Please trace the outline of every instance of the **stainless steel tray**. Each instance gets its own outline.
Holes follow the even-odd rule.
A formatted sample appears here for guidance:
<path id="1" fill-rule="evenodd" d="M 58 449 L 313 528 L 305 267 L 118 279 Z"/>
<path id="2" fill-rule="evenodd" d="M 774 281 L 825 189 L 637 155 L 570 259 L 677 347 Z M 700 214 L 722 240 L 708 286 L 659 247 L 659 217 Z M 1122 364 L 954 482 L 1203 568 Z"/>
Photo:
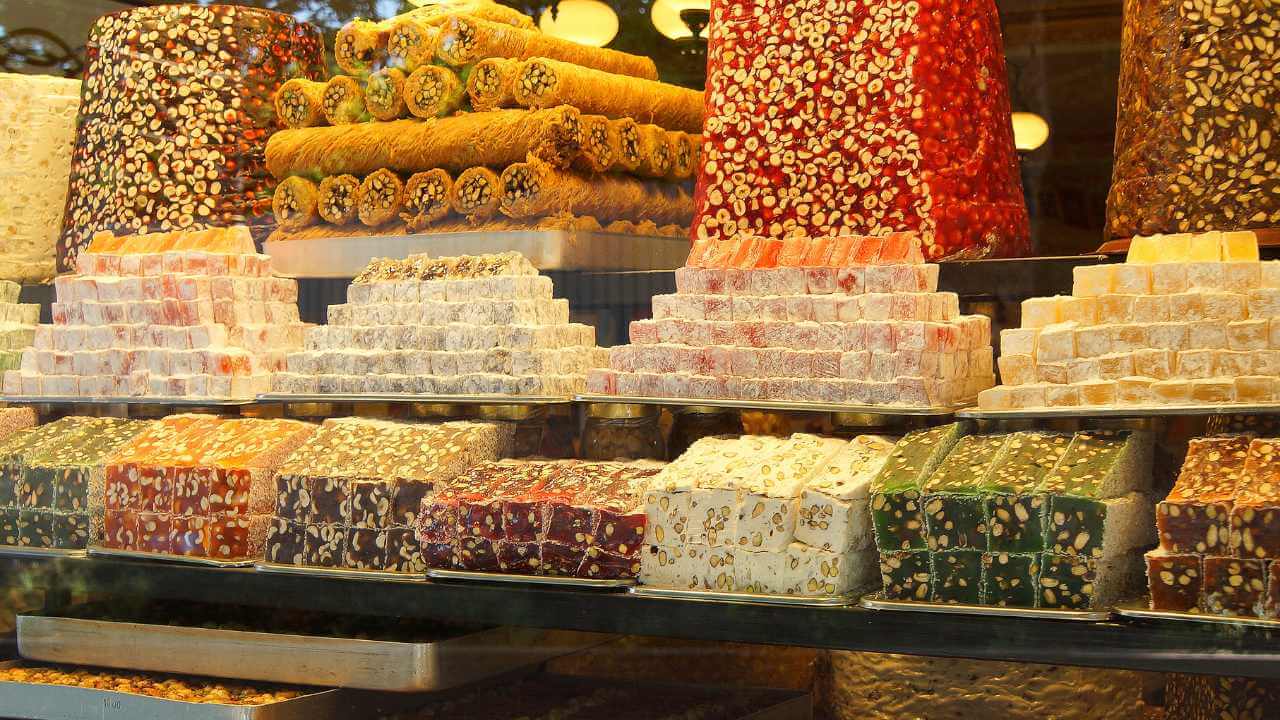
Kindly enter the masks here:
<path id="1" fill-rule="evenodd" d="M 593 231 L 551 230 L 509 230 L 327 238 L 308 240 L 284 240 L 264 243 L 264 252 L 271 256 L 273 269 L 280 274 L 304 277 L 352 278 L 375 257 L 404 257 L 416 253 L 427 253 L 432 256 L 470 255 L 517 251 L 540 270 L 602 270 L 625 271 L 672 270 L 683 265 L 690 251 L 687 237 L 643 236 Z"/>
<path id="2" fill-rule="evenodd" d="M 1109 610 L 1064 610 L 933 603 L 908 601 L 885 600 L 877 594 L 861 598 L 860 606 L 866 609 L 880 611 L 900 611 L 925 613 L 1018 618 L 1083 622 L 1103 622 L 1111 619 L 1113 612 Z"/>
<path id="3" fill-rule="evenodd" d="M 252 559 L 230 560 L 221 560 L 210 558 L 182 556 L 140 551 L 133 551 L 99 547 L 90 545 L 87 552 L 90 557 L 101 557 L 135 559 L 212 567 L 223 568 L 241 568 L 253 566 L 256 561 Z"/>
<path id="4" fill-rule="evenodd" d="M 818 607 L 843 607 L 853 603 L 857 593 L 827 597 L 812 597 L 785 595 L 674 589 L 639 585 L 632 588 L 629 593 L 642 597 L 719 602 L 750 603 Z"/>
<path id="5" fill-rule="evenodd" d="M 680 406 L 695 405 L 754 410 L 844 413 L 859 413 L 872 415 L 941 417 L 954 415 L 960 406 L 947 408 L 924 408 L 901 406 L 840 404 L 789 401 L 677 398 L 580 394 L 575 399 L 580 402 Z"/>
<path id="6" fill-rule="evenodd" d="M 30 683 L 0 682 L 0 711 L 6 717 L 27 720 L 173 720 L 177 718 L 184 720 L 320 720 L 350 717 L 351 695 L 341 690 L 324 690 L 283 702 L 257 706 L 198 704 L 111 691 L 95 690 L 76 687 Z M 20 662 L 0 663 L 0 667 L 11 667 Z M 190 648 L 183 648 L 186 654 L 199 655 L 189 652 Z"/>
<path id="7" fill-rule="evenodd" d="M 632 578 L 622 579 L 591 579 L 555 576 L 538 576 L 436 569 L 428 569 L 427 576 L 431 580 L 467 581 L 509 584 L 527 584 L 569 587 L 584 589 L 613 590 L 626 588 L 634 586 L 636 581 Z"/>
<path id="8" fill-rule="evenodd" d="M 612 635 L 571 631 L 500 627 L 428 643 L 392 642 L 33 616 L 18 617 L 19 653 L 25 658 L 46 662 L 69 663 L 240 679 L 273 683 L 317 685 L 399 692 L 437 691 L 504 674 L 607 642 Z"/>
<path id="9" fill-rule="evenodd" d="M 260 561 L 252 564 L 255 570 L 266 573 L 354 580 L 371 580 L 387 582 L 425 582 L 425 575 L 420 573 L 402 573 L 385 571 L 363 570 L 357 570 L 341 568 L 321 568 L 317 567 L 289 565 Z"/>
<path id="10" fill-rule="evenodd" d="M 83 558 L 87 556 L 87 551 L 82 549 L 64 549 L 23 547 L 4 545 L 0 545 L 0 557 L 13 558 L 47 559 L 54 558 Z"/>
<path id="11" fill-rule="evenodd" d="M 389 403 L 410 403 L 476 405 L 540 405 L 567 404 L 573 401 L 568 397 L 542 396 L 484 395 L 425 395 L 398 393 L 350 394 L 306 394 L 268 393 L 257 396 L 259 402 L 309 403 L 357 403 L 366 402 Z"/>
<path id="12" fill-rule="evenodd" d="M 1126 418 L 1180 416 L 1198 416 L 1232 414 L 1280 414 L 1280 403 L 1263 404 L 1185 405 L 1043 408 L 1011 410 L 983 410 L 975 408 L 967 408 L 956 413 L 958 418 L 978 419 Z"/>
<path id="13" fill-rule="evenodd" d="M 141 405 L 191 406 L 204 407 L 241 407 L 255 404 L 259 401 L 252 399 L 219 399 L 205 398 L 138 396 L 116 397 L 48 396 L 0 396 L 0 402 L 18 404 L 91 404 L 95 405 L 110 404 Z"/>
<path id="14" fill-rule="evenodd" d="M 1152 610 L 1144 606 L 1121 606 L 1116 609 L 1116 613 L 1122 617 L 1133 619 L 1171 621 L 1197 623 L 1207 625 L 1245 626 L 1275 629 L 1280 629 L 1280 619 L 1273 619 L 1249 617 L 1227 617 L 1214 615 L 1171 611 Z"/>

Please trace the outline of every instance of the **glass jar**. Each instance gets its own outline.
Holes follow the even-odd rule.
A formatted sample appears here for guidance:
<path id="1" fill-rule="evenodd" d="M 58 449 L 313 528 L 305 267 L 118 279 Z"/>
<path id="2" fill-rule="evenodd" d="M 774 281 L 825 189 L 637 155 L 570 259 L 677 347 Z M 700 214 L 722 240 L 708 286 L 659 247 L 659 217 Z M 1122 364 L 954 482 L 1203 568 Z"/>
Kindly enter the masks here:
<path id="1" fill-rule="evenodd" d="M 661 460 L 665 457 L 661 430 L 659 425 L 660 409 L 655 406 L 628 404 L 597 403 L 588 406 L 581 453 L 585 459 L 600 461 L 632 459 L 648 459 Z"/>
<path id="2" fill-rule="evenodd" d="M 701 438 L 722 435 L 742 435 L 743 425 L 740 413 L 736 410 L 711 406 L 689 406 L 676 411 L 668 445 L 668 457 L 673 460 L 681 455 L 695 442 Z"/>
<path id="3" fill-rule="evenodd" d="M 477 407 L 476 418 L 512 427 L 513 433 L 513 447 L 512 456 L 520 458 L 540 455 L 547 423 L 548 414 L 546 406 L 514 405 L 488 405 Z"/>

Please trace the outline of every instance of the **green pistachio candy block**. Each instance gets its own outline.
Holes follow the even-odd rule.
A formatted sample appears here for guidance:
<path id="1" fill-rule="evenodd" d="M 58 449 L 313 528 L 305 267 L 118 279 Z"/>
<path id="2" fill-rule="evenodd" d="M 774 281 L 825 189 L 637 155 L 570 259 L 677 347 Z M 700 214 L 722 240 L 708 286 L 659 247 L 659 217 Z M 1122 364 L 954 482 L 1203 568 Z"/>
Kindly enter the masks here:
<path id="1" fill-rule="evenodd" d="M 921 499 L 924 483 L 967 430 L 967 426 L 959 422 L 948 425 L 909 433 L 895 447 L 890 457 L 872 482 L 871 510 L 877 546 L 881 551 L 916 550 L 927 548 Z"/>
<path id="2" fill-rule="evenodd" d="M 924 550 L 880 552 L 880 568 L 884 598 L 888 600 L 905 600 L 926 601 L 930 599 L 931 576 L 930 553 Z"/>
<path id="3" fill-rule="evenodd" d="M 1129 492 L 1151 488 L 1152 472 L 1152 438 L 1148 431 L 1087 431 L 1076 433 L 1070 446 L 1052 471 L 1047 474 L 1039 489 L 1045 495 L 1061 495 L 1095 499 L 1107 499 L 1121 496 Z"/>
<path id="4" fill-rule="evenodd" d="M 20 368 L 22 354 L 22 350 L 0 350 L 0 371 L 16 370 Z"/>
<path id="5" fill-rule="evenodd" d="M 974 550 L 950 550 L 931 553 L 931 565 L 933 577 L 932 600 L 939 603 L 976 605 L 986 602 L 983 593 L 983 569 L 982 552 Z"/>
<path id="6" fill-rule="evenodd" d="M 1047 551 L 1062 555 L 1076 555 L 1089 558 L 1112 557 L 1155 542 L 1154 503 L 1148 496 L 1134 492 L 1121 498 L 1100 500 L 1068 496 L 1049 496 L 1045 527 L 1045 543 Z"/>
<path id="7" fill-rule="evenodd" d="M 1004 607 L 1034 608 L 1038 606 L 1039 596 L 1038 588 L 1040 553 L 1019 554 L 1003 552 L 989 552 L 983 554 L 985 604 Z"/>
<path id="8" fill-rule="evenodd" d="M 944 550 L 958 548 L 985 549 L 987 544 L 986 508 L 983 490 L 992 467 L 997 464 L 1009 435 L 991 435 L 987 436 L 970 436 L 962 438 L 926 482 L 924 493 L 924 508 L 928 547 L 932 550 Z"/>
<path id="9" fill-rule="evenodd" d="M 1130 553 L 1102 559 L 1090 559 L 1073 555 L 1060 555 L 1046 552 L 1041 555 L 1039 580 L 1040 608 L 1082 610 L 1107 608 L 1137 588 L 1143 577 L 1142 553 Z"/>
<path id="10" fill-rule="evenodd" d="M 1046 499 L 1036 491 L 1044 478 L 1057 464 L 1071 443 L 1072 436 L 1068 434 L 1037 432 L 1020 432 L 1010 435 L 1000 460 L 993 468 L 987 480 L 986 489 L 991 493 L 986 501 L 988 548 L 993 552 L 1024 553 L 1037 552 L 1044 549 L 1043 521 Z"/>
<path id="11" fill-rule="evenodd" d="M 0 546 L 18 546 L 20 541 L 20 511 L 16 508 L 0 508 Z"/>

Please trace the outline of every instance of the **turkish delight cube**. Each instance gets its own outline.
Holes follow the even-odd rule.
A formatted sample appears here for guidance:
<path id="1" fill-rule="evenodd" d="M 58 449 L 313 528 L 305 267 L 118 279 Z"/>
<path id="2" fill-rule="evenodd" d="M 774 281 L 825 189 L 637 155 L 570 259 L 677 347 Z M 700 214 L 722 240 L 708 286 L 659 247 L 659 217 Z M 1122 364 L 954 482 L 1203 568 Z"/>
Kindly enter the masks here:
<path id="1" fill-rule="evenodd" d="M 1117 265 L 1097 265 L 1095 266 L 1082 266 L 1073 268 L 1073 295 L 1077 297 L 1094 297 L 1114 292 L 1113 273 Z"/>
<path id="2" fill-rule="evenodd" d="M 931 553 L 931 572 L 933 579 L 931 601 L 950 604 L 982 604 L 985 600 L 983 593 L 983 553 L 976 550 L 948 550 Z"/>
<path id="3" fill-rule="evenodd" d="M 82 550 L 86 548 L 90 540 L 91 530 L 90 514 L 83 512 L 74 513 L 54 513 L 53 518 L 52 547 L 58 549 L 71 549 Z"/>
<path id="4" fill-rule="evenodd" d="M 553 576 L 570 577 L 576 576 L 586 555 L 587 550 L 573 547 L 552 541 L 543 541 L 540 548 L 542 574 Z"/>
<path id="5" fill-rule="evenodd" d="M 883 594 L 886 600 L 904 600 L 927 601 L 931 598 L 932 574 L 930 552 L 923 550 L 901 550 L 899 551 L 881 551 L 879 565 Z"/>
<path id="6" fill-rule="evenodd" d="M 748 493 L 735 510 L 737 514 L 733 536 L 728 540 L 729 544 L 751 551 L 781 551 L 790 545 L 794 538 L 798 506 L 795 498 L 779 498 Z"/>
<path id="7" fill-rule="evenodd" d="M 327 523 L 307 523 L 303 562 L 306 566 L 335 568 L 340 566 L 343 559 L 346 537 L 345 528 L 341 526 Z"/>
<path id="8" fill-rule="evenodd" d="M 983 603 L 994 606 L 1032 608 L 1037 607 L 1040 593 L 1038 588 L 1040 553 L 1022 553 L 993 552 L 982 554 L 983 572 Z"/>
<path id="9" fill-rule="evenodd" d="M 1212 615 L 1229 616 L 1260 617 L 1264 616 L 1264 606 L 1267 575 L 1264 560 L 1208 556 L 1203 559 L 1204 591 L 1204 610 Z"/>
<path id="10" fill-rule="evenodd" d="M 310 503 L 306 513 L 309 522 L 347 525 L 351 519 L 350 481 L 344 478 L 332 477 L 311 477 L 306 480 L 306 490 Z"/>
<path id="11" fill-rule="evenodd" d="M 342 566 L 349 569 L 364 570 L 385 570 L 387 563 L 387 531 L 360 527 L 347 528 L 344 544 Z"/>
<path id="12" fill-rule="evenodd" d="M 1230 514 L 1230 547 L 1233 555 L 1245 558 L 1272 559 L 1280 558 L 1280 497 L 1273 500 L 1264 500 L 1257 498 L 1243 499 L 1239 497 Z"/>
<path id="13" fill-rule="evenodd" d="M 350 508 L 349 522 L 351 527 L 366 529 L 381 529 L 390 527 L 392 518 L 392 501 L 395 491 L 395 483 L 386 481 L 363 481 L 350 484 L 348 489 Z"/>
<path id="14" fill-rule="evenodd" d="M 1181 612 L 1195 612 L 1203 605 L 1204 585 L 1201 556 L 1194 554 L 1175 554 L 1162 549 L 1147 552 L 1145 557 L 1151 609 Z"/>
<path id="15" fill-rule="evenodd" d="M 593 546 L 588 549 L 576 573 L 577 577 L 592 579 L 624 579 L 637 577 L 641 569 L 641 559 L 636 555 L 628 556 L 616 554 Z"/>
<path id="16" fill-rule="evenodd" d="M 501 572 L 508 574 L 529 575 L 538 575 L 541 570 L 541 561 L 540 546 L 538 542 L 513 542 L 504 540 L 497 543 L 496 549 L 498 568 Z"/>
<path id="17" fill-rule="evenodd" d="M 310 494 L 308 487 L 308 478 L 301 476 L 281 474 L 276 477 L 276 492 L 275 515 L 280 518 L 303 523 L 312 522 Z"/>
<path id="18" fill-rule="evenodd" d="M 306 538 L 306 524 L 275 517 L 269 525 L 265 549 L 265 558 L 267 562 L 288 565 L 302 565 L 304 561 Z M 189 548 L 195 546 L 194 538 L 176 538 L 171 535 L 171 541 L 175 546 L 175 551 L 179 554 L 191 554 L 177 551 L 178 546 Z"/>
<path id="19" fill-rule="evenodd" d="M 413 530 L 404 528 L 394 528 L 386 531 L 386 543 L 385 570 L 392 572 L 422 574 L 427 568 L 420 545 Z"/>
<path id="20" fill-rule="evenodd" d="M 171 546 L 169 540 L 171 528 L 171 517 L 169 513 L 163 512 L 137 512 L 137 550 L 156 553 L 171 553 Z"/>

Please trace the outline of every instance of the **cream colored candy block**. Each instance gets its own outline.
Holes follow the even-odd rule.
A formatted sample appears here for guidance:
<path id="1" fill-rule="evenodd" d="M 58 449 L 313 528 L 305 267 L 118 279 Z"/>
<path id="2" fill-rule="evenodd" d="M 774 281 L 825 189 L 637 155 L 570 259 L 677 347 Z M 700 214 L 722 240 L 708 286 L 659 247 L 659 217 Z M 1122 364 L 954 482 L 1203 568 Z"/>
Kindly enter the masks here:
<path id="1" fill-rule="evenodd" d="M 1260 263 L 1260 287 L 1275 289 L 1280 289 L 1280 260 L 1273 260 Z"/>
<path id="2" fill-rule="evenodd" d="M 1219 262 L 1223 259 L 1222 254 L 1222 234 L 1218 232 L 1208 232 L 1190 236 L 1188 244 L 1188 262 Z"/>
<path id="3" fill-rule="evenodd" d="M 1253 289 L 1248 294 L 1248 314 L 1251 319 L 1267 319 L 1280 317 L 1280 289 L 1265 288 Z"/>
<path id="4" fill-rule="evenodd" d="M 1223 349 L 1227 347 L 1228 343 L 1227 324 L 1223 322 L 1207 320 L 1188 323 L 1187 339 L 1184 346 L 1177 349 Z"/>
<path id="5" fill-rule="evenodd" d="M 1169 322 L 1167 323 L 1153 323 L 1147 326 L 1148 343 L 1151 348 L 1163 349 L 1176 351 L 1187 347 L 1189 326 L 1186 322 Z"/>
<path id="6" fill-rule="evenodd" d="M 767 593 L 800 596 L 833 596 L 848 592 L 852 587 L 853 580 L 850 574 L 850 564 L 845 556 L 795 543 L 783 552 L 772 556 L 767 562 L 767 570 L 761 583 Z"/>
<path id="7" fill-rule="evenodd" d="M 1183 379 L 1171 379 L 1167 380 L 1159 380 L 1151 384 L 1151 392 L 1154 403 L 1162 404 L 1183 404 L 1190 401 L 1190 381 Z"/>
<path id="8" fill-rule="evenodd" d="M 1252 353 L 1245 351 L 1216 351 L 1214 357 L 1214 375 L 1222 377 L 1234 377 L 1254 374 L 1252 363 Z"/>
<path id="9" fill-rule="evenodd" d="M 1060 317 L 1063 322 L 1075 322 L 1082 326 L 1094 325 L 1098 323 L 1098 300 L 1094 297 L 1067 297 L 1061 302 L 1059 312 Z"/>
<path id="10" fill-rule="evenodd" d="M 1186 264 L 1188 290 L 1217 291 L 1227 291 L 1225 264 L 1220 262 L 1201 262 Z"/>
<path id="11" fill-rule="evenodd" d="M 1087 327 L 1076 328 L 1075 337 L 1076 353 L 1078 357 L 1085 358 L 1106 355 L 1112 352 L 1112 331 L 1110 326 L 1104 325 Z"/>
<path id="12" fill-rule="evenodd" d="M 1132 353 L 1113 353 L 1098 358 L 1098 378 L 1108 380 L 1114 380 L 1134 374 Z"/>
<path id="13" fill-rule="evenodd" d="M 1112 327 L 1112 334 L 1111 349 L 1113 353 L 1131 352 L 1148 347 L 1147 326 L 1139 324 L 1119 324 Z"/>
<path id="14" fill-rule="evenodd" d="M 868 547 L 870 540 L 870 518 L 865 498 L 857 500 L 842 500 L 819 490 L 806 489 L 800 499 L 799 517 L 796 528 L 795 540 L 810 546 L 835 552 L 843 552 L 853 548 Z"/>
<path id="15" fill-rule="evenodd" d="M 730 543 L 734 536 L 734 526 L 737 516 L 736 510 L 740 500 L 740 490 L 698 487 L 692 491 L 690 500 L 688 536 L 690 543 L 699 543 L 714 547 Z"/>
<path id="16" fill-rule="evenodd" d="M 1045 392 L 1048 385 L 1036 383 L 1008 388 L 1009 392 L 1009 408 L 1014 409 L 1037 408 L 1045 407 Z"/>
<path id="17" fill-rule="evenodd" d="M 1035 382 L 1037 376 L 1035 359 L 1028 355 L 1001 355 L 997 361 L 1002 383 L 1010 386 L 1027 384 Z"/>
<path id="18" fill-rule="evenodd" d="M 1212 377 L 1214 373 L 1215 361 L 1215 354 L 1219 351 L 1211 350 L 1189 350 L 1177 352 L 1176 376 L 1180 378 L 1189 379 L 1199 379 Z"/>
<path id="19" fill-rule="evenodd" d="M 1240 293 L 1246 293 L 1259 287 L 1261 282 L 1261 272 L 1260 262 L 1224 262 L 1224 290 Z"/>
<path id="20" fill-rule="evenodd" d="M 1161 261 L 1159 236 L 1136 236 L 1131 240 L 1126 259 L 1126 264 L 1135 264 L 1150 265 Z"/>
<path id="21" fill-rule="evenodd" d="M 638 580 L 641 584 L 656 587 L 679 589 L 693 589 L 701 585 L 700 574 L 700 564 L 690 557 L 690 548 L 681 545 L 661 546 L 647 545 L 641 549 L 641 567 Z"/>
<path id="22" fill-rule="evenodd" d="M 1269 345 L 1270 349 L 1280 349 L 1280 318 L 1274 318 L 1270 320 L 1269 329 Z"/>
<path id="23" fill-rule="evenodd" d="M 1187 291 L 1188 287 L 1187 269 L 1185 263 L 1165 263 L 1151 266 L 1152 276 L 1152 293 L 1159 295 L 1168 295 Z"/>
<path id="24" fill-rule="evenodd" d="M 1198 292 L 1186 292 L 1169 295 L 1170 305 L 1170 317 L 1182 322 L 1186 322 L 1204 319 L 1204 309 L 1202 293 Z"/>
<path id="25" fill-rule="evenodd" d="M 1046 388 L 1045 394 L 1047 407 L 1073 407 L 1081 405 L 1081 398 L 1080 389 L 1073 385 L 1059 385 Z"/>
<path id="26" fill-rule="evenodd" d="M 1042 328 L 1037 340 L 1036 355 L 1037 362 L 1062 362 L 1074 359 L 1077 355 L 1075 334 L 1078 325 L 1072 321 L 1047 325 Z"/>
<path id="27" fill-rule="evenodd" d="M 1280 376 L 1280 351 L 1274 350 L 1260 350 L 1251 352 L 1253 372 L 1257 374 L 1266 375 Z"/>
<path id="28" fill-rule="evenodd" d="M 1220 253 L 1223 261 L 1240 261 L 1258 263 L 1260 256 L 1256 232 L 1247 231 L 1222 232 L 1220 242 Z"/>
<path id="29" fill-rule="evenodd" d="M 721 592 L 732 592 L 735 587 L 735 549 L 728 547 L 709 547 L 706 552 L 706 560 L 701 576 L 703 589 Z"/>
<path id="30" fill-rule="evenodd" d="M 1041 363 L 1036 366 L 1036 372 L 1037 378 L 1040 383 L 1060 384 L 1066 384 L 1069 380 L 1069 362 L 1054 362 L 1050 363 Z"/>
<path id="31" fill-rule="evenodd" d="M 1120 404 L 1137 405 L 1147 405 L 1152 403 L 1153 399 L 1151 385 L 1156 381 L 1152 377 L 1121 377 L 1117 382 L 1117 400 Z"/>
<path id="32" fill-rule="evenodd" d="M 1117 382 L 1113 380 L 1092 380 L 1076 384 L 1080 391 L 1081 405 L 1088 406 L 1106 406 L 1115 405 L 1117 398 Z"/>
<path id="33" fill-rule="evenodd" d="M 769 577 L 772 570 L 769 560 L 777 554 L 769 552 L 752 552 L 745 549 L 735 549 L 733 566 L 734 586 L 734 592 L 745 593 L 764 594 L 769 593 L 764 584 Z"/>
<path id="34" fill-rule="evenodd" d="M 1089 380 L 1095 380 L 1100 379 L 1100 362 L 1098 358 L 1081 358 L 1067 363 L 1067 378 L 1069 383 L 1074 384 Z"/>
<path id="35" fill-rule="evenodd" d="M 1247 296 L 1241 293 L 1221 292 L 1209 292 L 1201 294 L 1202 318 L 1207 319 L 1229 321 L 1242 320 L 1247 318 Z"/>
<path id="36" fill-rule="evenodd" d="M 1280 398 L 1280 378 L 1266 375 L 1237 376 L 1234 381 L 1236 402 L 1247 403 L 1256 403 L 1273 402 Z"/>
<path id="37" fill-rule="evenodd" d="M 1133 308 L 1133 313 L 1131 322 L 1147 324 L 1152 323 L 1161 323 L 1170 321 L 1170 301 L 1168 297 L 1160 295 L 1147 295 L 1136 298 Z"/>
<path id="38" fill-rule="evenodd" d="M 1191 257 L 1190 243 L 1191 235 L 1186 233 L 1157 236 L 1161 251 L 1162 263 L 1181 263 L 1188 262 Z"/>
<path id="39" fill-rule="evenodd" d="M 983 390 L 978 393 L 977 400 L 979 407 L 985 410 L 1001 410 L 1012 409 L 1012 395 L 1011 388 L 1003 386 L 997 386 Z"/>
<path id="40" fill-rule="evenodd" d="M 1264 350 L 1268 348 L 1269 340 L 1269 321 L 1264 319 L 1231 322 L 1227 324 L 1227 347 L 1231 350 L 1243 351 Z"/>
<path id="41" fill-rule="evenodd" d="M 1113 294 L 1101 295 L 1098 299 L 1098 323 L 1106 325 L 1132 322 L 1134 304 L 1138 296 L 1131 294 Z"/>
<path id="42" fill-rule="evenodd" d="M 751 550 L 778 551 L 794 541 L 798 506 L 796 497 L 774 497 L 750 493 L 743 498 L 741 505 L 736 510 L 737 514 L 732 542 L 733 546 Z"/>
<path id="43" fill-rule="evenodd" d="M 1081 266 L 1073 268 L 1073 296 L 1078 297 L 1096 297 L 1113 292 L 1112 275 L 1115 265 L 1096 265 L 1094 266 Z"/>
<path id="44" fill-rule="evenodd" d="M 1167 379 L 1173 376 L 1176 363 L 1176 354 L 1172 351 L 1160 349 L 1144 349 L 1133 352 L 1134 371 L 1140 376 L 1160 380 Z"/>
<path id="45" fill-rule="evenodd" d="M 1021 328 L 1039 328 L 1060 322 L 1059 308 L 1063 298 L 1059 296 L 1044 298 L 1032 298 L 1023 301 L 1021 306 L 1022 312 Z"/>
<path id="46" fill-rule="evenodd" d="M 1152 283 L 1150 267 L 1146 265 L 1134 264 L 1124 264 L 1114 266 L 1112 277 L 1113 292 L 1119 294 L 1145 295 L 1151 292 Z"/>
<path id="47" fill-rule="evenodd" d="M 1230 403 L 1235 402 L 1235 386 L 1233 378 L 1204 378 L 1190 380 L 1191 392 L 1191 401 L 1198 403 Z"/>
<path id="48" fill-rule="evenodd" d="M 1039 333 L 1039 328 L 1020 328 L 1018 329 L 1006 329 L 1000 332 L 1000 348 L 1002 354 L 1018 354 L 1032 356 L 1035 352 L 1036 340 Z"/>
<path id="49" fill-rule="evenodd" d="M 646 526 L 644 539 L 646 543 L 654 545 L 672 545 L 685 543 L 688 537 L 689 515 L 691 504 L 691 492 L 671 492 L 651 489 L 645 492 L 645 504 Z"/>

